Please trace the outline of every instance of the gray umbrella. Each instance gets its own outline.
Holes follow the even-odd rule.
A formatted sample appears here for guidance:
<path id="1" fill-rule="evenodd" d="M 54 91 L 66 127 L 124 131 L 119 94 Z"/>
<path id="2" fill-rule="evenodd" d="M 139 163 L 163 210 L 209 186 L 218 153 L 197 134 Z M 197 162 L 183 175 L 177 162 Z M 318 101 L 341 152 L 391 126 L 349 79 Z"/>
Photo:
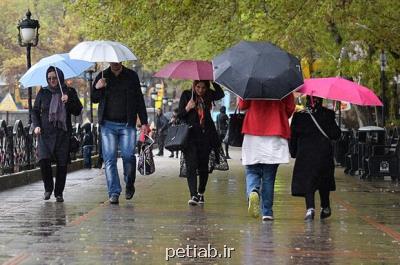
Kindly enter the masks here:
<path id="1" fill-rule="evenodd" d="M 303 84 L 303 79 L 300 61 L 294 56 L 274 45 L 268 42 L 258 42 L 242 41 L 237 44 L 216 57 L 212 60 L 213 68 L 214 80 L 218 83 L 224 86 L 243 99 L 282 99 Z"/>

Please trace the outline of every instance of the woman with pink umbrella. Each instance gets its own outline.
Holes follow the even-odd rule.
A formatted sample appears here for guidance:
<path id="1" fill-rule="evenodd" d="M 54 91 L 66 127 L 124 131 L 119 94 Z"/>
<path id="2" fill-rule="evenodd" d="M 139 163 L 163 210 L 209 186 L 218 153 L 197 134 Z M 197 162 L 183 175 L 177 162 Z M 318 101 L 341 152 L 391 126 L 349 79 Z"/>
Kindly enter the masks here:
<path id="1" fill-rule="evenodd" d="M 321 201 L 321 206 L 320 219 L 328 218 L 331 214 L 331 211 L 329 198 L 330 192 L 335 190 L 333 149 L 331 141 L 340 138 L 341 132 L 335 121 L 335 112 L 322 106 L 323 98 L 307 96 L 306 108 L 302 111 L 294 113 L 291 125 L 290 153 L 292 157 L 296 159 L 292 179 L 292 195 L 305 197 L 306 209 L 305 221 L 310 221 L 314 219 L 315 211 L 315 207 L 314 194 L 318 189 Z"/>

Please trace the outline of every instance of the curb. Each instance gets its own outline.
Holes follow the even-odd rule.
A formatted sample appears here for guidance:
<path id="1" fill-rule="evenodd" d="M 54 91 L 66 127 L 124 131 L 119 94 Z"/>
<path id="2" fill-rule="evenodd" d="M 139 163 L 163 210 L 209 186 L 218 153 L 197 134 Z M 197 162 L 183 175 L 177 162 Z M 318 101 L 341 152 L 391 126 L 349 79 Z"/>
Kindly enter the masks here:
<path id="1" fill-rule="evenodd" d="M 2 191 L 13 188 L 21 186 L 30 184 L 37 181 L 42 180 L 40 168 L 36 168 L 34 169 L 28 170 L 16 173 L 9 174 L 0 176 L 0 191 Z M 68 172 L 71 172 L 83 169 L 83 159 L 78 159 L 72 161 L 68 166 Z M 92 157 L 92 164 L 97 163 L 98 155 Z M 55 165 L 52 165 L 53 171 L 54 176 L 55 174 Z"/>

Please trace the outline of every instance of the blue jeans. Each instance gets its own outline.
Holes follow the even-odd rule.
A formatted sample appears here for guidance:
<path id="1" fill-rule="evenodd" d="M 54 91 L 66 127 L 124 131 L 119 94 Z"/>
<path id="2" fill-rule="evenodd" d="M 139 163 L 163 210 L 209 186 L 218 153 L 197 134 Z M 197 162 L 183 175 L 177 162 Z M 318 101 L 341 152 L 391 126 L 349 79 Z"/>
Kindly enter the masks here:
<path id="1" fill-rule="evenodd" d="M 252 191 L 257 191 L 261 196 L 261 210 L 263 216 L 273 216 L 273 210 L 272 210 L 274 194 L 274 187 L 275 179 L 277 171 L 279 164 L 255 164 L 245 166 L 246 178 L 246 187 L 247 199 Z"/>
<path id="2" fill-rule="evenodd" d="M 120 148 L 123 164 L 123 171 L 125 184 L 127 189 L 133 189 L 136 176 L 136 158 L 134 153 L 136 140 L 136 128 L 127 126 L 125 123 L 120 123 L 108 121 L 104 121 L 101 127 L 102 154 L 105 165 L 105 170 L 109 197 L 114 196 L 119 196 L 121 192 L 121 188 L 117 165 L 117 155 L 118 147 Z"/>

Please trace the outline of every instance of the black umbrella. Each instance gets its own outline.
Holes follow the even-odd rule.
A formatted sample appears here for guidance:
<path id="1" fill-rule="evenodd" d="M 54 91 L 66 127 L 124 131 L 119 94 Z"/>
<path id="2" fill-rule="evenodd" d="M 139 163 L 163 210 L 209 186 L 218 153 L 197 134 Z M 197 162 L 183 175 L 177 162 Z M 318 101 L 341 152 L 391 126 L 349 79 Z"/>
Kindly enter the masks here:
<path id="1" fill-rule="evenodd" d="M 218 83 L 224 86 L 243 99 L 282 99 L 303 84 L 303 79 L 300 61 L 294 56 L 274 45 L 268 42 L 258 42 L 243 41 L 230 48 L 212 60 L 213 68 L 214 80 Z"/>

